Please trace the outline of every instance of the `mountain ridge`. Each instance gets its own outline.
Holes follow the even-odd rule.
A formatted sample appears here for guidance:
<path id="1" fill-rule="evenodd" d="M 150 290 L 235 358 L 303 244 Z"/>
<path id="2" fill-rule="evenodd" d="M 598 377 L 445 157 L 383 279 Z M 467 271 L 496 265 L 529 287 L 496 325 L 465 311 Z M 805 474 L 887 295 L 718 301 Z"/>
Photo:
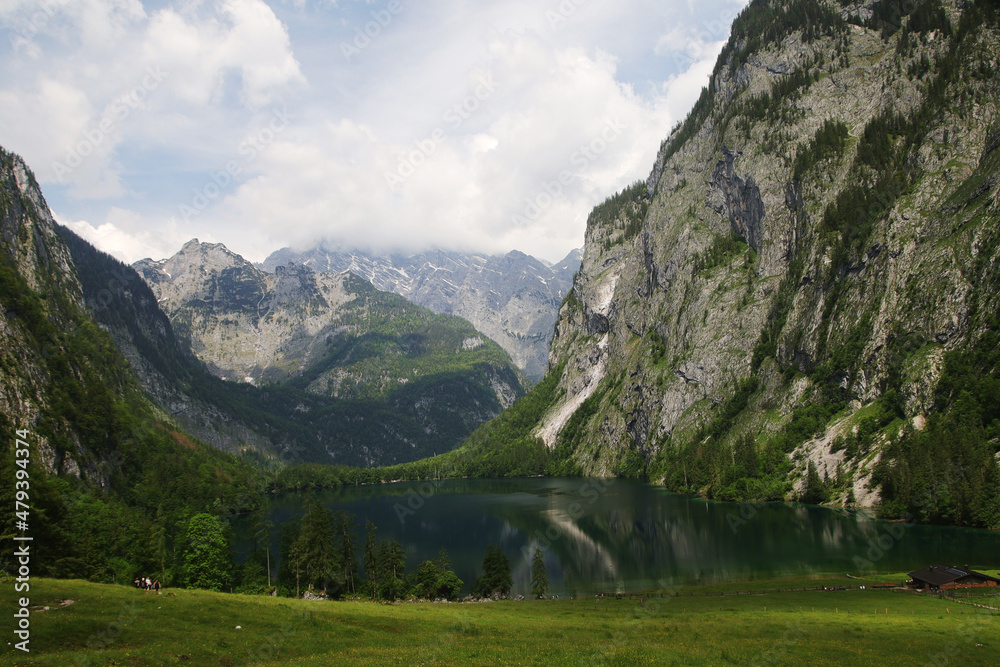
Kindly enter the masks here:
<path id="1" fill-rule="evenodd" d="M 354 465 L 388 465 L 450 450 L 478 425 L 490 419 L 524 393 L 524 380 L 503 350 L 459 317 L 435 314 L 399 296 L 377 290 L 368 282 L 349 273 L 320 273 L 294 263 L 267 274 L 221 244 L 202 243 L 191 240 L 173 257 L 159 261 L 144 260 L 135 264 L 177 333 L 215 376 L 234 383 L 248 383 L 266 390 L 267 413 L 279 413 L 287 434 L 268 426 L 264 430 L 283 450 L 296 446 L 299 460 Z M 256 415 L 244 413 L 245 418 L 258 423 Z M 279 395 L 292 404 L 283 408 Z"/>
<path id="2" fill-rule="evenodd" d="M 0 148 L 0 228 L 3 238 L 0 262 L 0 431 L 4 444 L 0 467 L 5 477 L 22 480 L 19 497 L 27 507 L 16 525 L 13 512 L 0 518 L 0 533 L 9 538 L 31 529 L 32 574 L 111 581 L 134 568 L 163 569 L 175 526 L 195 512 L 206 510 L 225 497 L 234 513 L 246 508 L 242 501 L 259 477 L 246 463 L 183 434 L 169 416 L 148 399 L 112 336 L 92 318 L 90 309 L 108 303 L 103 292 L 98 300 L 86 291 L 71 252 L 60 233 L 31 172 L 20 157 Z M 0 557 L 3 568 L 11 572 L 17 565 L 10 554 Z M 8 503 L 15 504 L 14 485 L 4 492 Z M 15 458 L 15 435 L 24 444 Z M 30 478 L 30 507 L 24 495 Z"/>
<path id="3" fill-rule="evenodd" d="M 676 490 L 724 500 L 794 500 L 876 508 L 885 517 L 992 527 L 1000 526 L 1000 422 L 995 344 L 1000 307 L 996 295 L 1000 248 L 997 200 L 1000 178 L 997 61 L 999 38 L 997 9 L 992 3 L 755 0 L 737 18 L 708 84 L 688 116 L 662 144 L 650 176 L 596 206 L 588 221 L 582 266 L 559 312 L 548 365 L 558 384 L 530 433 L 546 443 L 551 469 L 600 476 L 645 477 Z"/>
<path id="4" fill-rule="evenodd" d="M 539 381 L 547 364 L 549 342 L 558 307 L 569 289 L 573 275 L 579 267 L 580 251 L 574 250 L 559 262 L 549 264 L 516 250 L 500 256 L 434 250 L 415 254 L 376 254 L 355 250 L 330 249 L 321 244 L 315 248 L 300 252 L 285 248 L 273 253 L 258 266 L 272 273 L 280 266 L 292 263 L 310 267 L 318 272 L 350 272 L 369 281 L 380 290 L 393 292 L 436 313 L 461 316 L 503 347 L 531 381 Z"/>

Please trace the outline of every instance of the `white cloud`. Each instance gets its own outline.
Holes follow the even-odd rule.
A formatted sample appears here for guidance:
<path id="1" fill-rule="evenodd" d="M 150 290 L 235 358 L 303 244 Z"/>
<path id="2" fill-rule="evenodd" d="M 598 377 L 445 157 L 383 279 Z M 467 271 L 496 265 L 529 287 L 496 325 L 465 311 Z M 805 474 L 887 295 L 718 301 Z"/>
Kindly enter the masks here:
<path id="1" fill-rule="evenodd" d="M 82 139 L 88 121 L 95 111 L 83 91 L 69 84 L 43 76 L 29 89 L 0 89 L 0 117 L 4 118 L 6 130 L 4 140 L 9 148 L 23 154 L 42 183 L 57 180 L 50 163 L 65 157 L 66 150 Z"/>
<path id="2" fill-rule="evenodd" d="M 305 84 L 284 26 L 262 0 L 228 0 L 222 3 L 193 3 L 160 9 L 149 16 L 137 0 L 88 0 L 80 2 L 53 0 L 40 6 L 22 2 L 4 6 L 1 13 L 15 57 L 8 65 L 0 91 L 0 112 L 5 130 L 0 136 L 1 143 L 25 156 L 42 182 L 67 184 L 69 196 L 80 199 L 110 199 L 130 196 L 131 190 L 121 177 L 124 166 L 117 157 L 122 148 L 156 147 L 167 152 L 205 148 L 205 129 L 215 137 L 231 127 L 232 105 L 221 118 L 214 108 L 226 103 L 228 75 L 238 75 L 240 103 L 252 110 L 271 103 Z"/>
<path id="3" fill-rule="evenodd" d="M 171 88 L 185 101 L 198 105 L 221 102 L 225 92 L 225 77 L 228 70 L 239 70 L 242 81 L 242 100 L 252 108 L 258 108 L 274 101 L 285 91 L 306 83 L 292 52 L 287 32 L 270 7 L 260 0 L 228 0 L 216 6 L 216 11 L 207 17 L 201 12 L 168 8 L 159 11 L 151 19 L 143 46 L 144 60 L 158 64 L 172 73 Z"/>
<path id="4" fill-rule="evenodd" d="M 57 221 L 97 247 L 124 262 L 130 263 L 143 258 L 163 259 L 170 256 L 189 238 L 172 226 L 153 225 L 134 212 L 117 208 L 112 208 L 106 221 L 96 226 L 86 221 L 66 219 L 62 216 L 54 214 Z M 213 238 L 205 238 L 206 241 L 213 242 Z"/>
<path id="5" fill-rule="evenodd" d="M 694 61 L 685 71 L 670 77 L 664 84 L 664 96 L 663 103 L 671 116 L 678 120 L 682 119 L 691 108 L 697 100 L 702 88 L 706 86 L 719 53 L 725 44 L 725 40 L 709 44 L 705 44 L 699 59 Z"/>
<path id="6" fill-rule="evenodd" d="M 389 3 L 283 0 L 164 0 L 155 5 L 134 0 L 51 0 L 57 5 L 26 43 L 17 42 L 0 81 L 0 144 L 22 153 L 36 171 L 50 200 L 94 240 L 131 259 L 173 251 L 189 237 L 217 239 L 254 260 L 286 244 L 305 246 L 324 238 L 345 244 L 406 250 L 437 246 L 498 253 L 515 248 L 555 261 L 582 242 L 586 217 L 593 205 L 649 172 L 659 143 L 696 100 L 729 28 L 715 17 L 742 6 L 744 0 L 707 0 L 692 10 L 683 2 L 566 3 L 505 0 L 480 4 L 457 0 L 405 3 L 359 52 L 346 59 L 340 47 Z M 32 3 L 15 1 L 0 6 L 0 23 L 14 43 Z M 68 172 L 52 168 L 82 146 L 89 154 Z M 153 88 L 143 88 L 151 67 L 164 75 Z M 291 116 L 276 132 L 273 118 L 283 109 Z M 104 123 L 101 141 L 85 144 Z"/>
<path id="7" fill-rule="evenodd" d="M 593 205 L 633 180 L 646 177 L 657 148 L 673 119 L 657 104 L 643 99 L 615 78 L 615 60 L 602 52 L 590 56 L 579 49 L 556 50 L 540 39 L 530 37 L 490 45 L 490 70 L 478 69 L 468 75 L 466 93 L 443 105 L 436 124 L 405 143 L 380 139 L 379 132 L 347 119 L 324 127 L 298 128 L 302 140 L 284 136 L 262 152 L 253 167 L 260 174 L 235 188 L 216 213 L 219 222 L 234 229 L 251 216 L 259 222 L 257 247 L 246 249 L 251 256 L 283 244 L 307 244 L 325 236 L 335 242 L 387 249 L 430 247 L 456 247 L 500 252 L 517 246 L 556 260 L 581 241 L 587 213 Z"/>

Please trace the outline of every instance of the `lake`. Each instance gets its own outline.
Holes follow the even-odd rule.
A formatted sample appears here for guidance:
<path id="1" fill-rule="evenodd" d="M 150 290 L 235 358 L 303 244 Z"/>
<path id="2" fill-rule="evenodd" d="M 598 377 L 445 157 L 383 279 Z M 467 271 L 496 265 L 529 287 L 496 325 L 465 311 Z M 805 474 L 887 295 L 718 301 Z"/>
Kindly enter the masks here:
<path id="1" fill-rule="evenodd" d="M 670 493 L 657 486 L 631 480 L 562 478 L 456 480 L 349 487 L 314 494 L 330 510 L 344 510 L 356 516 L 358 558 L 361 562 L 366 520 L 378 526 L 378 539 L 396 539 L 406 548 L 408 571 L 447 548 L 453 567 L 468 591 L 480 572 L 486 546 L 498 543 L 511 561 L 515 594 L 528 594 L 532 553 L 537 546 L 543 547 L 551 592 L 560 596 L 623 592 L 726 580 L 747 580 L 785 575 L 912 571 L 937 562 L 987 568 L 991 575 L 1000 564 L 1000 533 L 956 528 L 920 526 L 879 521 L 867 513 L 783 503 L 747 504 L 713 502 Z M 303 494 L 291 494 L 272 500 L 271 518 L 275 525 L 302 516 Z"/>

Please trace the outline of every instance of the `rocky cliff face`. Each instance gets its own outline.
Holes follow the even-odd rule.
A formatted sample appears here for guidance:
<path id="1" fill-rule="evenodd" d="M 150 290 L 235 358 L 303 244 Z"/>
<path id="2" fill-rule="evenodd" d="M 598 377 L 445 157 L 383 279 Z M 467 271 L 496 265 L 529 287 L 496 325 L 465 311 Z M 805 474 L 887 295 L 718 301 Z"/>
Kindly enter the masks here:
<path id="1" fill-rule="evenodd" d="M 219 244 L 203 244 L 194 239 L 172 258 L 158 262 L 147 260 L 135 264 L 180 337 L 188 341 L 193 352 L 217 377 L 258 386 L 265 392 L 228 400 L 232 411 L 273 440 L 276 451 L 296 450 L 293 459 L 357 465 L 384 465 L 407 461 L 450 450 L 479 425 L 491 419 L 524 393 L 524 380 L 503 350 L 459 317 L 433 314 L 399 296 L 375 290 L 370 283 L 349 273 L 318 273 L 303 265 L 280 266 L 267 274 Z M 260 425 L 259 414 L 275 415 Z M 208 397 L 232 392 L 202 391 Z"/>
<path id="2" fill-rule="evenodd" d="M 292 434 L 279 432 L 266 426 L 267 419 L 247 421 L 246 414 L 234 409 L 227 397 L 235 388 L 210 374 L 205 365 L 192 354 L 187 344 L 176 336 L 170 321 L 159 307 L 155 296 L 140 276 L 130 267 L 98 250 L 66 228 L 56 228 L 70 250 L 91 316 L 112 336 L 117 347 L 128 361 L 146 394 L 187 432 L 218 449 L 238 455 L 274 459 L 291 445 Z M 250 393 L 249 401 L 257 400 L 253 414 L 268 416 L 263 395 Z"/>
<path id="3" fill-rule="evenodd" d="M 22 429 L 30 433 L 31 459 L 49 474 L 80 478 L 85 485 L 106 492 L 121 491 L 134 484 L 143 460 L 154 450 L 160 455 L 189 453 L 192 463 L 232 461 L 182 435 L 171 418 L 147 399 L 133 371 L 144 361 L 132 348 L 123 355 L 108 332 L 112 327 L 98 324 L 93 315 L 111 315 L 118 296 L 128 288 L 127 267 L 119 265 L 117 271 L 102 273 L 95 282 L 80 277 L 93 277 L 93 265 L 79 266 L 43 198 L 33 175 L 20 157 L 0 149 L 0 225 L 3 241 L 0 263 L 0 430 L 11 443 L 13 429 Z M 132 324 L 154 329 L 161 323 L 151 318 Z M 84 285 L 97 284 L 97 288 L 89 292 Z M 69 513 L 53 520 L 54 527 Z M 133 272 L 132 283 L 142 283 Z"/>
<path id="4" fill-rule="evenodd" d="M 436 313 L 456 315 L 465 319 L 504 349 L 530 380 L 537 381 L 543 376 L 547 363 L 549 343 L 558 307 L 571 286 L 572 278 L 580 265 L 581 253 L 575 250 L 556 265 L 549 265 L 521 252 L 513 251 L 503 256 L 483 256 L 441 251 L 432 251 L 410 256 L 392 255 L 378 256 L 356 250 L 336 251 L 321 246 L 305 252 L 295 252 L 287 248 L 275 252 L 263 262 L 262 268 L 270 272 L 293 263 L 309 267 L 318 272 L 350 272 L 369 281 L 378 289 L 395 293 Z"/>
<path id="5" fill-rule="evenodd" d="M 201 244 L 196 239 L 187 243 L 174 257 L 158 262 L 143 260 L 135 265 L 149 284 L 178 332 L 191 340 L 193 351 L 221 377 L 254 383 L 277 383 L 301 376 L 307 369 L 329 356 L 332 347 L 339 339 L 364 337 L 388 325 L 388 329 L 379 333 L 413 337 L 421 327 L 443 334 L 442 339 L 403 343 L 396 353 L 416 357 L 440 346 L 441 353 L 495 360 L 502 364 L 506 356 L 493 344 L 483 340 L 469 324 L 456 317 L 438 317 L 397 297 L 376 293 L 368 282 L 349 273 L 316 272 L 308 266 L 292 263 L 276 266 L 271 274 L 263 272 L 221 244 Z M 523 391 L 519 382 L 497 393 L 505 406 Z M 366 381 L 354 376 L 348 384 Z M 400 331 L 393 330 L 392 323 L 401 325 Z M 344 393 L 331 390 L 334 397 Z M 398 312 L 387 312 L 397 306 Z"/>
<path id="6" fill-rule="evenodd" d="M 31 530 L 32 571 L 42 576 L 120 582 L 145 562 L 168 562 L 167 536 L 180 531 L 186 518 L 200 511 L 246 512 L 264 482 L 248 465 L 189 436 L 147 396 L 109 329 L 120 327 L 122 313 L 115 319 L 117 300 L 143 281 L 120 264 L 115 272 L 103 272 L 93 264 L 79 265 L 72 247 L 53 220 L 35 180 L 22 159 L 0 148 L 0 439 L 2 477 L 11 480 L 30 474 L 30 516 L 0 516 L 0 533 L 9 536 Z M 158 320 L 131 323 L 156 337 Z M 12 557 L 1 557 L 3 569 L 11 571 L 18 565 Z M 9 503 L 14 504 L 14 484 L 10 485 Z"/>
<path id="7" fill-rule="evenodd" d="M 20 157 L 0 149 L 0 182 L 3 186 L 0 192 L 3 214 L 0 220 L 0 235 L 3 241 L 3 248 L 17 273 L 25 279 L 29 287 L 38 291 L 49 289 L 65 291 L 76 303 L 81 303 L 81 289 L 75 277 L 69 253 L 56 234 L 54 221 L 33 175 Z"/>
<path id="8" fill-rule="evenodd" d="M 0 365 L 2 372 L 0 386 L 0 414 L 10 427 L 36 431 L 51 403 L 50 388 L 53 381 L 49 366 L 62 351 L 54 329 L 75 329 L 73 311 L 82 309 L 82 292 L 68 251 L 55 231 L 55 224 L 32 174 L 21 158 L 0 148 L 0 233 L 3 243 L 1 268 L 4 288 L 0 294 Z M 39 434 L 40 462 L 51 472 L 69 472 L 80 475 L 82 465 L 97 477 L 97 462 L 75 433 L 65 433 L 75 442 L 72 447 L 61 446 L 53 441 L 51 430 Z M 34 304 L 33 295 L 42 295 L 44 306 Z M 66 424 L 53 424 L 52 428 L 65 428 Z M 35 330 L 45 327 L 45 333 Z"/>
<path id="9" fill-rule="evenodd" d="M 937 384 L 947 355 L 978 349 L 997 312 L 998 295 L 981 286 L 994 283 L 1000 254 L 997 242 L 1000 131 L 996 8 L 989 3 L 943 2 L 898 3 L 754 1 L 737 20 L 707 87 L 689 117 L 664 142 L 649 178 L 596 209 L 589 222 L 582 266 L 557 322 L 549 366 L 564 369 L 559 383 L 566 392 L 536 429 L 551 447 L 572 415 L 583 421 L 571 451 L 575 466 L 590 474 L 648 475 L 674 488 L 723 497 L 798 497 L 805 493 L 810 470 L 826 478 L 827 501 L 875 504 L 885 480 L 872 480 L 883 454 L 948 406 Z"/>
<path id="10" fill-rule="evenodd" d="M 156 294 L 160 307 L 166 312 L 178 334 L 190 340 L 193 351 L 219 376 L 231 380 L 254 383 L 283 381 L 298 373 L 325 351 L 325 336 L 338 334 L 336 320 L 339 309 L 357 296 L 346 287 L 348 277 L 337 274 L 318 274 L 303 266 L 280 267 L 276 273 L 266 274 L 221 244 L 203 244 L 193 238 L 172 258 L 157 262 L 142 260 L 134 265 Z"/>

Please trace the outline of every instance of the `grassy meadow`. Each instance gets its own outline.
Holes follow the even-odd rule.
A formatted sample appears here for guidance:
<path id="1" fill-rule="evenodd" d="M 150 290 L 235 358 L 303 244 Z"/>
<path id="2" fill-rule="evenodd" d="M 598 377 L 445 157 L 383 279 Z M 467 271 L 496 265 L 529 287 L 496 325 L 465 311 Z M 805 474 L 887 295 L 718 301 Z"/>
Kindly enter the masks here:
<path id="1" fill-rule="evenodd" d="M 193 590 L 164 590 L 160 596 L 126 587 L 71 580 L 32 579 L 30 654 L 14 650 L 12 611 L 18 608 L 12 582 L 3 582 L 0 596 L 10 630 L 1 664 L 12 665 L 420 665 L 770 665 L 787 664 L 1000 665 L 1000 615 L 965 604 L 892 590 L 787 591 L 790 587 L 843 586 L 867 582 L 831 576 L 794 578 L 669 589 L 662 598 L 469 603 L 416 603 L 324 602 L 222 594 Z M 875 577 L 866 583 L 903 580 L 904 574 Z M 735 595 L 738 591 L 777 589 L 784 592 Z M 1000 597 L 973 598 L 977 601 L 1000 605 Z"/>

